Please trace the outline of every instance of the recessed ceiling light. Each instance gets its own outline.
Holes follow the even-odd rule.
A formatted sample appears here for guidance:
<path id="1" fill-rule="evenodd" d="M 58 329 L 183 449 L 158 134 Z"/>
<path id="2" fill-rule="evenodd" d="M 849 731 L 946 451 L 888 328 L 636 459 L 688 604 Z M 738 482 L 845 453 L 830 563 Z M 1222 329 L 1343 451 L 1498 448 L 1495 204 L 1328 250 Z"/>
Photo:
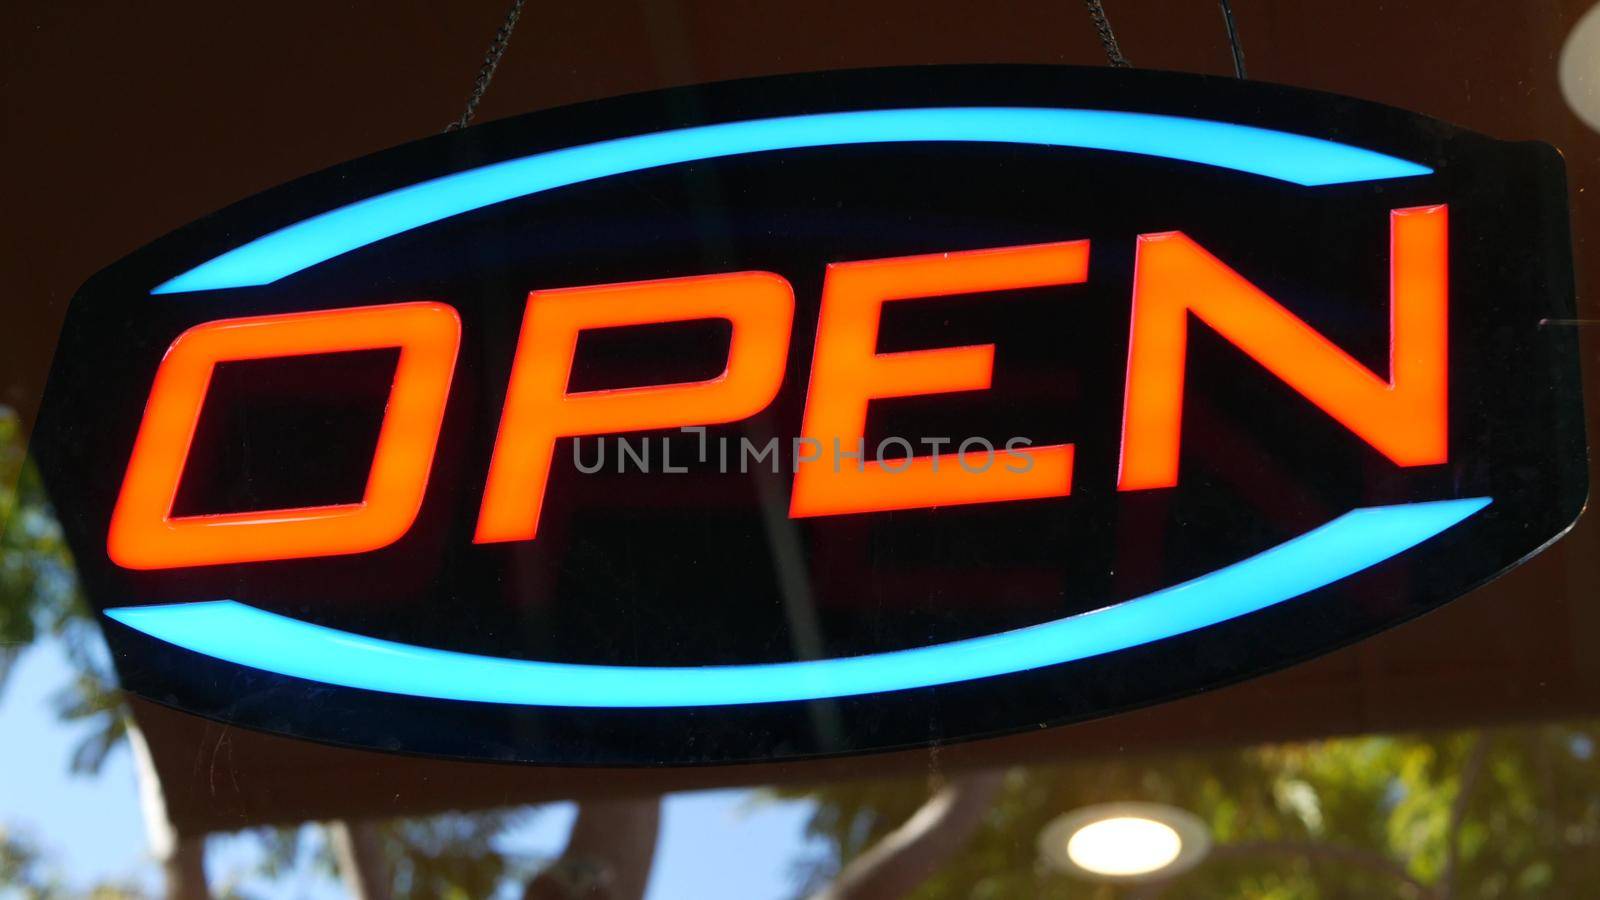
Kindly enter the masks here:
<path id="1" fill-rule="evenodd" d="M 1562 92 L 1568 104 L 1577 116 L 1593 129 L 1600 131 L 1600 3 L 1579 19 L 1564 45 L 1559 62 L 1558 77 Z"/>
<path id="2" fill-rule="evenodd" d="M 1113 803 L 1083 808 L 1053 820 L 1040 834 L 1039 849 L 1046 863 L 1058 870 L 1099 881 L 1130 882 L 1171 877 L 1196 865 L 1210 849 L 1210 838 L 1204 823 L 1186 811 L 1165 805 L 1145 803 Z"/>

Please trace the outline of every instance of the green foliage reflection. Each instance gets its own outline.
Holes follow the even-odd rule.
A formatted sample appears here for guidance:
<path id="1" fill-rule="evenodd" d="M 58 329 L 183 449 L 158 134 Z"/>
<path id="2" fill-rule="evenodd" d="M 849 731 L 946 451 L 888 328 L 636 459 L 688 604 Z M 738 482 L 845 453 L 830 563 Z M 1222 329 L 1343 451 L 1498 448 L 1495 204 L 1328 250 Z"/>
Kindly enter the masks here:
<path id="1" fill-rule="evenodd" d="M 1586 898 L 1600 882 L 1600 767 L 1593 758 L 1600 723 L 1508 727 L 1480 732 L 1377 736 L 1015 769 L 977 834 L 910 896 L 924 900 L 1027 897 L 1050 898 L 1172 897 L 1295 900 L 1353 897 L 1478 898 Z M 1038 862 L 1036 837 L 1051 819 L 1084 806 L 1122 800 L 1154 801 L 1190 810 L 1208 822 L 1217 845 L 1200 867 L 1171 881 L 1132 888 L 1096 885 L 1047 869 Z M 834 785 L 810 792 L 781 792 L 818 803 L 808 828 L 831 852 L 807 863 L 806 891 L 823 887 L 844 866 L 905 820 L 932 792 L 924 780 Z"/>

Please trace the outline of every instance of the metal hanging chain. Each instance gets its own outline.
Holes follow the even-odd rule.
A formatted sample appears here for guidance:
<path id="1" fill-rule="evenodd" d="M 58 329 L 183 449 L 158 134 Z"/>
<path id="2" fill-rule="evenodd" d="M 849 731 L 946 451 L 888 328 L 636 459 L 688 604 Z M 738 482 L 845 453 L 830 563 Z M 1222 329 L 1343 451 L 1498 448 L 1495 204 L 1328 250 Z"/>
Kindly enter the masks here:
<path id="1" fill-rule="evenodd" d="M 446 133 L 466 127 L 472 119 L 489 86 L 497 67 L 506 51 L 510 39 L 527 0 L 513 0 L 503 22 L 495 33 L 461 115 L 446 127 Z"/>
<path id="2" fill-rule="evenodd" d="M 1234 71 L 1237 78 L 1244 79 L 1248 78 L 1242 45 L 1238 32 L 1234 14 L 1231 8 L 1229 0 L 1219 0 L 1233 61 Z"/>
<path id="3" fill-rule="evenodd" d="M 447 132 L 464 128 L 470 123 L 492 80 L 494 73 L 507 49 L 511 37 L 527 0 L 512 0 L 504 20 L 495 33 L 473 85 L 461 116 L 446 127 Z M 1084 0 L 1093 25 L 1111 66 L 1121 68 L 1131 67 L 1131 63 L 1122 52 L 1103 5 L 1103 0 Z M 1234 15 L 1229 0 L 1219 0 L 1230 46 L 1236 78 L 1247 78 L 1245 59 Z"/>
<path id="4" fill-rule="evenodd" d="M 1114 67 L 1124 68 L 1131 67 L 1131 63 L 1122 52 L 1103 6 L 1103 0 L 1085 0 L 1085 4 L 1094 27 L 1107 56 L 1109 64 Z M 1243 49 L 1235 17 L 1229 0 L 1219 0 L 1233 61 L 1234 72 L 1237 78 L 1244 79 L 1248 77 Z"/>
<path id="5" fill-rule="evenodd" d="M 1129 60 L 1123 55 L 1104 9 L 1102 0 L 1085 0 L 1089 15 L 1111 66 L 1121 68 L 1131 67 Z"/>

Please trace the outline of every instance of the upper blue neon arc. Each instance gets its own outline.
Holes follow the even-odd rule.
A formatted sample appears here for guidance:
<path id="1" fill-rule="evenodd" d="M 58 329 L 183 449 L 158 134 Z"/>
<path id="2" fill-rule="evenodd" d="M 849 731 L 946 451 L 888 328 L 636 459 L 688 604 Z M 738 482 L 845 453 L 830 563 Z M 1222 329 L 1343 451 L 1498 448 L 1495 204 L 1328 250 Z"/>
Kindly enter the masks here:
<path id="1" fill-rule="evenodd" d="M 1165 115 L 1106 110 L 996 107 L 954 107 L 865 110 L 748 120 L 644 134 L 531 155 L 442 176 L 362 200 L 301 221 L 238 246 L 155 287 L 155 295 L 268 284 L 322 262 L 396 234 L 503 201 L 600 178 L 668 165 L 752 153 L 812 147 L 895 142 L 996 142 L 1105 150 L 1166 158 L 1225 168 L 1309 186 L 1378 180 L 1431 174 L 1426 166 L 1362 148 L 1292 133 L 1223 122 Z"/>
<path id="2" fill-rule="evenodd" d="M 125 625 L 172 644 L 233 663 L 318 682 L 411 696 L 491 703 L 592 708 L 692 707 L 813 700 L 911 689 L 1011 674 L 1119 651 L 1237 618 L 1315 590 L 1408 550 L 1490 505 L 1488 497 L 1359 508 L 1282 544 L 1193 580 L 1101 609 L 1003 633 L 906 650 L 851 657 L 770 664 L 687 667 L 648 667 L 569 664 L 484 656 L 416 646 L 331 629 L 226 600 L 109 609 L 106 614 Z"/>

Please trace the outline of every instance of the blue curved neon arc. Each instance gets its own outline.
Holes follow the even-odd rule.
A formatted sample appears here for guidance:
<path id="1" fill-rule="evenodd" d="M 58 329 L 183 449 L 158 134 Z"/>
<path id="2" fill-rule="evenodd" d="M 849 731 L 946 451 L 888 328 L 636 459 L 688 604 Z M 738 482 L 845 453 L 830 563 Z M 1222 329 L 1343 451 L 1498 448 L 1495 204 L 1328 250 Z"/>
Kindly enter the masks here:
<path id="1" fill-rule="evenodd" d="M 860 656 L 787 663 L 693 667 L 645 667 L 572 664 L 484 656 L 410 645 L 327 628 L 227 600 L 110 609 L 106 614 L 125 625 L 172 644 L 236 664 L 318 682 L 403 695 L 489 703 L 595 708 L 691 707 L 800 701 L 912 689 L 1010 674 L 1120 651 L 1237 618 L 1304 594 L 1382 562 L 1444 531 L 1489 505 L 1490 497 L 1359 508 L 1282 544 L 1193 580 L 1101 609 L 1003 633 L 913 649 Z"/>
<path id="2" fill-rule="evenodd" d="M 245 243 L 159 285 L 151 293 L 166 294 L 268 284 L 332 258 L 408 230 L 511 199 L 610 176 L 681 163 L 760 152 L 829 146 L 899 142 L 992 142 L 1106 150 L 1192 162 L 1312 186 L 1418 176 L 1433 172 L 1426 166 L 1362 148 L 1292 133 L 1217 121 L 1135 112 L 1079 109 L 996 107 L 950 107 L 852 111 L 748 120 L 650 133 L 535 154 L 454 173 L 374 196 L 301 221 Z"/>

